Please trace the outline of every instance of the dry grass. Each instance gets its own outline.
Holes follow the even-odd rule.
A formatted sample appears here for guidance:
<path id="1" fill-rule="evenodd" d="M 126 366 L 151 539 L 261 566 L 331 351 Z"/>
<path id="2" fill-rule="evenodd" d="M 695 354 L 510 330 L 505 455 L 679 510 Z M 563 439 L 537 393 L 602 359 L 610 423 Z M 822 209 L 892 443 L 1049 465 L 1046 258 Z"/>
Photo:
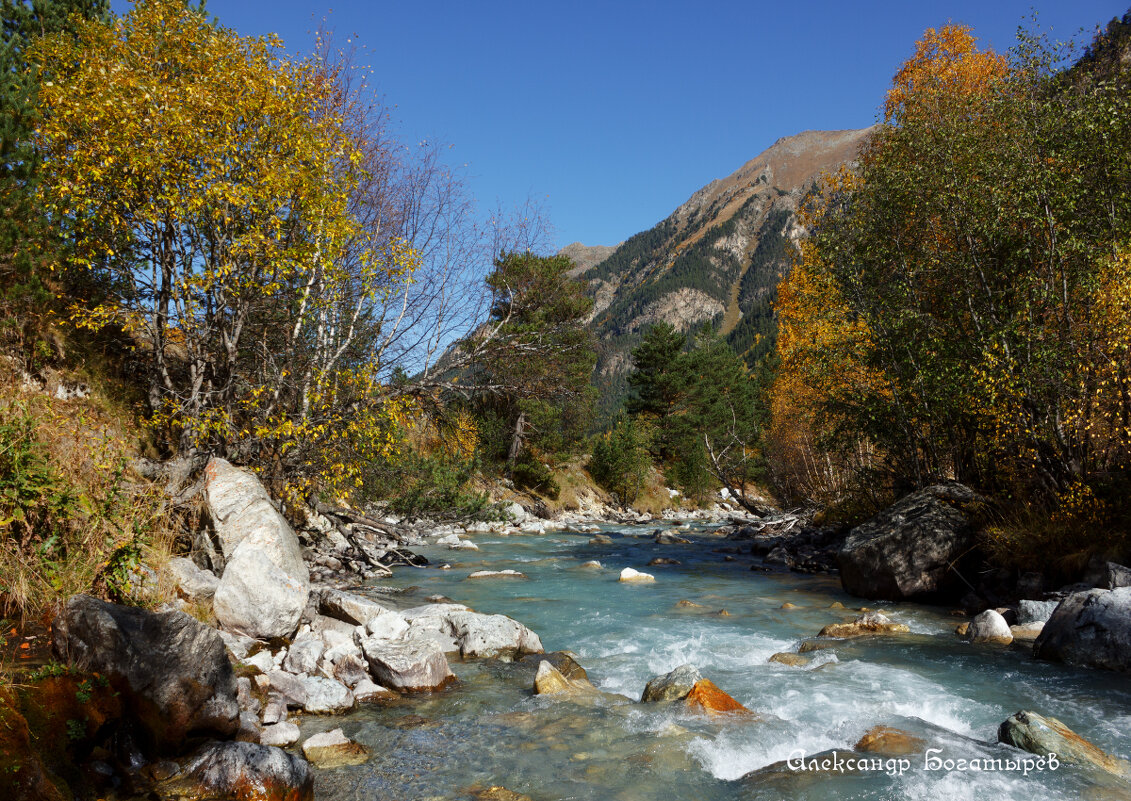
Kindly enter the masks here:
<path id="1" fill-rule="evenodd" d="M 0 614 L 10 617 L 36 616 L 74 593 L 93 592 L 106 597 L 156 603 L 169 595 L 154 580 L 144 580 L 142 565 L 159 566 L 167 559 L 172 543 L 160 497 L 153 486 L 131 478 L 127 465 L 146 436 L 131 411 L 96 391 L 86 399 L 60 400 L 23 382 L 6 363 L 0 364 Z"/>
<path id="2" fill-rule="evenodd" d="M 985 525 L 980 535 L 981 545 L 994 564 L 1023 571 L 1039 571 L 1062 583 L 1077 580 L 1092 556 L 1099 556 L 1121 562 L 1131 550 L 1131 535 L 1126 529 L 1107 520 L 1099 520 L 1054 513 L 1034 508 L 1023 508 L 1009 513 L 1001 519 Z"/>

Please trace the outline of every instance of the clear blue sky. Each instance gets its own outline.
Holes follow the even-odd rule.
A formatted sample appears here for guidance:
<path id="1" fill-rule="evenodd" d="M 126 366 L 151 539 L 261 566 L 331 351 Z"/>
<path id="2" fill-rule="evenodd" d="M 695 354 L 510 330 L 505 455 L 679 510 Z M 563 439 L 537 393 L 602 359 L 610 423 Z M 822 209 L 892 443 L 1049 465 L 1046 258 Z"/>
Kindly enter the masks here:
<path id="1" fill-rule="evenodd" d="M 1126 12 L 1131 0 L 993 0 L 934 2 L 925 0 L 717 1 L 685 2 L 559 1 L 488 2 L 327 0 L 208 0 L 208 10 L 225 25 L 246 34 L 278 33 L 291 53 L 307 50 L 319 21 L 325 17 L 341 39 L 350 36 L 370 50 L 366 58 L 405 138 L 450 142 L 453 163 L 467 165 L 470 186 L 483 208 L 519 204 L 529 196 L 544 202 L 560 246 L 578 240 L 588 244 L 614 244 L 658 222 L 709 180 L 727 175 L 782 136 L 808 129 L 858 128 L 873 123 L 885 89 L 923 30 L 953 21 L 972 25 L 981 40 L 1002 51 L 1012 46 L 1017 28 L 1033 11 L 1056 38 L 1066 39 Z M 113 0 L 115 11 L 128 9 L 128 2 Z"/>

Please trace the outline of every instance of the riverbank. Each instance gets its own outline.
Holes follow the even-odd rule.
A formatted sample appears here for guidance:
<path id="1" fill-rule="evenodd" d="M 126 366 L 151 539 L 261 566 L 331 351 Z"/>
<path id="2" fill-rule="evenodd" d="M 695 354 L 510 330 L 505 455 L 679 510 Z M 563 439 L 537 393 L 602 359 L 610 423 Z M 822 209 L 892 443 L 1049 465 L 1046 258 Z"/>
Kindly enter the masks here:
<path id="1" fill-rule="evenodd" d="M 270 753 L 285 773 L 277 791 L 294 799 L 415 798 L 648 799 L 680 795 L 708 799 L 915 795 L 1075 798 L 1124 781 L 1088 766 L 1029 776 L 902 771 L 901 775 L 798 771 L 786 763 L 796 753 L 857 752 L 869 742 L 911 741 L 918 756 L 935 747 L 956 759 L 1017 757 L 1020 752 L 998 743 L 998 727 L 1018 709 L 1056 718 L 1115 759 L 1131 750 L 1121 722 L 1131 720 L 1131 696 L 1114 674 L 1033 661 L 1031 644 L 968 641 L 954 632 L 968 617 L 908 600 L 866 602 L 883 616 L 867 615 L 834 573 L 811 569 L 815 547 L 825 559 L 844 538 L 827 538 L 784 515 L 756 518 L 723 508 L 667 520 L 600 521 L 580 515 L 545 521 L 516 506 L 506 508 L 507 521 L 453 525 L 325 508 L 297 538 L 310 585 L 309 599 L 295 617 L 295 636 L 250 638 L 213 632 L 232 676 L 226 699 L 238 712 L 219 742 L 228 762 L 254 776 Z M 217 792 L 199 782 L 200 749 L 171 760 L 140 748 L 133 767 L 99 743 L 96 729 L 78 740 L 85 770 L 102 774 L 101 795 L 128 798 L 151 792 L 169 799 Z M 716 715 L 684 703 L 640 704 L 647 682 L 688 663 L 749 713 Z M 594 690 L 547 697 L 532 690 L 542 652 L 570 652 L 594 686 Z M 216 593 L 238 559 L 233 548 L 222 579 L 194 572 L 180 589 Z M 230 522 L 215 491 L 215 520 Z M 389 661 L 412 643 L 413 660 Z M 320 736 L 332 734 L 336 746 L 316 748 Z M 626 569 L 652 578 L 624 582 Z M 201 615 L 200 599 L 178 603 Z M 214 534 L 222 550 L 226 535 L 223 525 Z M 222 744 L 230 737 L 265 744 Z M 770 558 L 781 549 L 794 563 Z"/>

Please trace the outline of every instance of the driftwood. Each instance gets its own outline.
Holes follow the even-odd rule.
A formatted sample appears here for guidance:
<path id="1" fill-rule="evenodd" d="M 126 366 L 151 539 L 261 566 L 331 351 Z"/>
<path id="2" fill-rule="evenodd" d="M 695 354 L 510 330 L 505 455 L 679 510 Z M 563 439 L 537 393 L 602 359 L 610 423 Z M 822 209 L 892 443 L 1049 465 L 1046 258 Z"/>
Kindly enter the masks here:
<path id="1" fill-rule="evenodd" d="M 336 519 L 351 524 L 376 531 L 396 541 L 400 540 L 395 528 L 386 523 L 374 519 L 360 512 L 340 507 L 335 507 L 320 503 L 316 503 L 315 508 L 318 513 L 332 520 Z"/>

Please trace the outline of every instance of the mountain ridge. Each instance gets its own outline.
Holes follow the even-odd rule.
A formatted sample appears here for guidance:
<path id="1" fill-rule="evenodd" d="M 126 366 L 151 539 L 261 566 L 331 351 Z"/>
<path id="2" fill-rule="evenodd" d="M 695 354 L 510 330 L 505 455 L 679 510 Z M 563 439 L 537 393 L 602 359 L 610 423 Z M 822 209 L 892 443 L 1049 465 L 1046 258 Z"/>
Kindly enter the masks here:
<path id="1" fill-rule="evenodd" d="M 585 270 L 575 268 L 574 275 L 585 282 L 595 305 L 588 323 L 601 341 L 595 381 L 602 392 L 602 413 L 616 409 L 626 390 L 625 376 L 631 368 L 630 352 L 648 326 L 664 320 L 683 332 L 692 332 L 706 325 L 715 325 L 752 368 L 771 353 L 776 331 L 772 308 L 778 282 L 790 265 L 800 231 L 796 224 L 796 209 L 821 174 L 855 160 L 873 128 L 804 132 L 781 138 L 729 175 L 708 182 L 656 225 L 627 239 Z M 590 262 L 599 251 L 576 244 L 567 247 Z"/>

